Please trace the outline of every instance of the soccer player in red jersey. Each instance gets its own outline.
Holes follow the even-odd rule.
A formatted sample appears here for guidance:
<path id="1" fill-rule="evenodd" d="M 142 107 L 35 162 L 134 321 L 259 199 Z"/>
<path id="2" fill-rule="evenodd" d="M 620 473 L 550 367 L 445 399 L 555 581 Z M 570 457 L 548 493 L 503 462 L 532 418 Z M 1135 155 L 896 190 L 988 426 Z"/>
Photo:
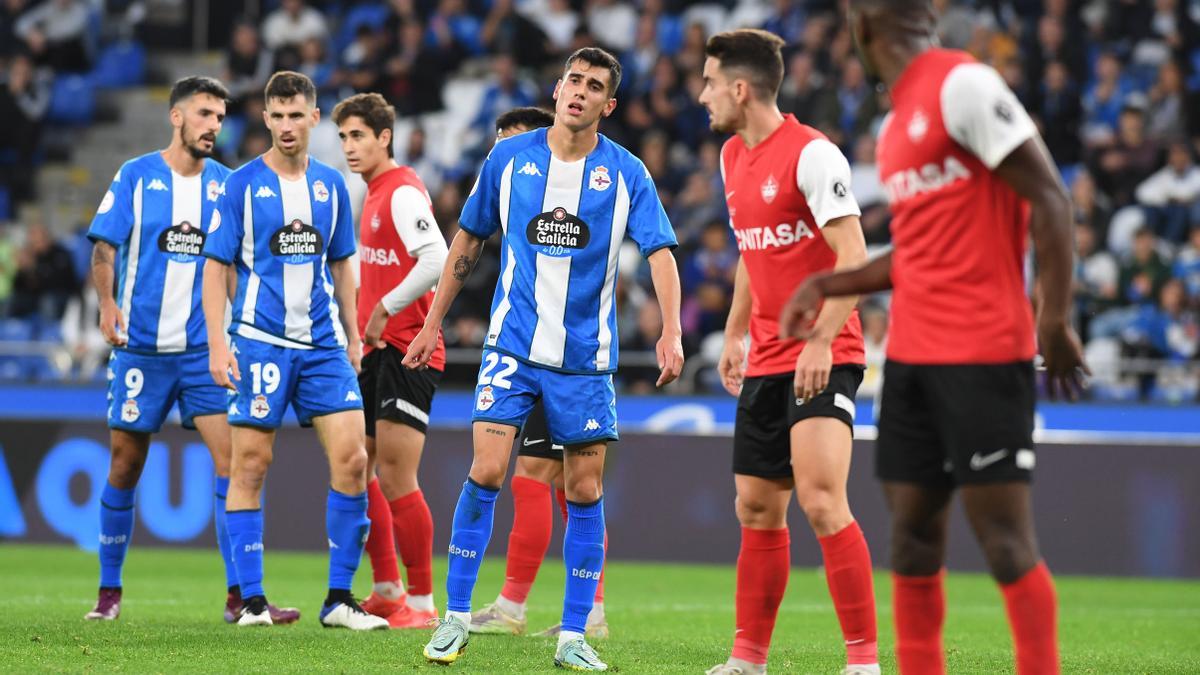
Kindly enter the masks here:
<path id="1" fill-rule="evenodd" d="M 337 105 L 332 113 L 349 167 L 368 183 L 368 193 L 362 209 L 358 322 L 365 346 L 359 379 L 366 421 L 366 444 L 369 457 L 368 476 L 375 476 L 368 485 L 368 510 L 371 526 L 366 546 L 374 574 L 374 592 L 361 604 L 365 611 L 387 618 L 391 628 L 424 628 L 437 614 L 432 595 L 433 518 L 418 484 L 418 471 L 433 396 L 445 366 L 444 347 L 440 337 L 428 370 L 414 371 L 400 365 L 410 340 L 422 328 L 448 248 L 432 213 L 430 198 L 422 181 L 411 168 L 395 163 L 391 146 L 395 112 L 379 94 L 354 94 Z M 408 576 L 407 594 L 401 586 L 396 552 L 397 543 Z"/>
<path id="2" fill-rule="evenodd" d="M 893 250 L 857 269 L 812 277 L 796 291 L 779 320 L 784 335 L 804 335 L 825 298 L 894 289 L 875 464 L 892 516 L 893 601 L 900 671 L 909 674 L 945 673 L 941 636 L 944 615 L 943 566 L 949 504 L 956 487 L 992 574 L 1001 588 L 1014 640 L 1018 675 L 1058 674 L 1055 590 L 1036 541 L 1029 484 L 1036 459 L 1032 438 L 1035 396 L 1034 357 L 1040 346 L 1050 395 L 1075 396 L 1087 371 L 1069 317 L 1072 269 L 1071 208 L 1067 192 L 1029 116 L 996 72 L 964 52 L 937 48 L 934 12 L 925 0 L 850 0 L 850 26 L 863 64 L 891 90 L 893 109 L 880 130 L 876 158 L 892 211 Z M 1036 328 L 1022 273 L 1027 231 L 1033 237 L 1038 269 Z"/>
<path id="3" fill-rule="evenodd" d="M 780 112 L 775 100 L 783 77 L 782 39 L 766 31 L 745 29 L 714 35 L 707 43 L 700 103 L 709 110 L 713 130 L 732 134 L 720 156 L 727 204 L 740 253 L 733 298 L 719 370 L 725 389 L 738 397 L 733 456 L 737 515 L 743 529 L 737 569 L 735 641 L 729 661 L 707 671 L 717 675 L 765 672 L 770 638 L 786 585 L 789 565 L 789 535 L 785 518 L 793 491 L 821 545 L 828 583 L 848 654 L 844 673 L 879 674 L 871 559 L 867 543 L 849 508 L 845 487 L 850 466 L 856 391 L 862 380 L 865 360 L 862 333 L 854 296 L 825 303 L 806 342 L 779 338 L 777 317 L 790 292 L 814 272 L 855 267 L 867 259 L 859 208 L 850 190 L 850 166 L 840 150 L 819 132 Z M 752 340 L 748 360 L 744 341 L 748 329 Z"/>
<path id="4" fill-rule="evenodd" d="M 513 524 L 508 541 L 505 583 L 494 602 L 472 613 L 471 632 L 487 634 L 523 634 L 526 628 L 525 603 L 543 561 L 552 537 L 553 509 L 551 490 L 565 524 L 567 518 L 566 495 L 563 481 L 564 447 L 551 441 L 543 407 L 539 401 L 527 419 L 516 442 L 517 458 L 515 471 L 511 482 L 514 502 Z M 535 107 L 519 107 L 500 115 L 496 120 L 497 138 L 502 139 L 539 128 L 553 126 L 554 113 Z M 592 609 L 587 618 L 585 633 L 588 638 L 605 638 L 609 632 L 603 606 L 604 578 L 602 573 L 597 586 Z M 560 623 L 536 634 L 541 637 L 556 637 L 562 628 Z"/>

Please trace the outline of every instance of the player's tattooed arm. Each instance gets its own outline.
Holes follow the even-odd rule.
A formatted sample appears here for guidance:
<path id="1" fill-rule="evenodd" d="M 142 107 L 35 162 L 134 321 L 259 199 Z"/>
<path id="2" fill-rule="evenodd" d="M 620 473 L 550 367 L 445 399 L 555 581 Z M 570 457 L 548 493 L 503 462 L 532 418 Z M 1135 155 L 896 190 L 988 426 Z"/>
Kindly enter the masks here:
<path id="1" fill-rule="evenodd" d="M 474 266 L 478 259 L 478 253 L 474 258 L 465 254 L 460 256 L 454 261 L 453 272 L 455 279 L 465 282 L 473 270 Z"/>
<path id="2" fill-rule="evenodd" d="M 126 343 L 126 329 L 125 318 L 116 303 L 114 295 L 114 279 L 115 275 L 114 264 L 116 249 L 109 242 L 97 241 L 94 245 L 92 254 L 91 267 L 92 280 L 98 296 L 100 311 L 100 329 L 105 339 L 110 345 L 119 346 Z"/>

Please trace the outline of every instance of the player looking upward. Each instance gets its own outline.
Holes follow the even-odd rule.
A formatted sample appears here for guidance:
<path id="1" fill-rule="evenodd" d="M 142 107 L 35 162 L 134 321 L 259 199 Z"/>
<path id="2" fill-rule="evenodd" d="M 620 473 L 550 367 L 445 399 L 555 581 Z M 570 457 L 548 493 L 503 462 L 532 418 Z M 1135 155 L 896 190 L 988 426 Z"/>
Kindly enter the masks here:
<path id="1" fill-rule="evenodd" d="M 661 386 L 677 378 L 682 366 L 678 271 L 671 250 L 677 243 L 646 167 L 635 156 L 598 133 L 599 121 L 614 110 L 621 69 L 615 57 L 599 48 L 585 48 L 572 53 L 555 88 L 555 125 L 499 141 L 492 149 L 467 200 L 425 327 L 411 344 L 405 365 L 423 367 L 435 349 L 438 327 L 478 257 L 485 239 L 503 229 L 502 272 L 494 301 L 475 397 L 473 463 L 454 515 L 447 582 L 448 611 L 424 649 L 427 659 L 448 664 L 458 658 L 467 644 L 472 592 L 491 532 L 494 504 L 504 478 L 515 435 L 539 397 L 544 405 L 550 439 L 565 447 L 564 474 L 568 516 L 564 545 L 567 580 L 555 664 L 572 669 L 601 671 L 608 669 L 583 637 L 604 558 L 604 520 L 602 476 L 607 441 L 618 439 L 612 376 L 617 364 L 615 289 L 619 247 L 627 230 L 648 260 L 664 321 L 664 332 L 657 345 Z"/>
<path id="2" fill-rule="evenodd" d="M 363 413 L 356 372 L 361 358 L 361 345 L 355 320 L 354 235 L 347 189 L 339 172 L 307 155 L 309 134 L 319 119 L 314 84 L 302 74 L 281 70 L 266 85 L 264 121 L 273 138 L 270 150 L 228 175 L 224 194 L 212 217 L 204 247 L 203 305 L 210 347 L 210 372 L 216 383 L 233 391 L 228 408 L 229 423 L 233 425 L 231 482 L 227 500 L 229 530 L 244 603 L 239 626 L 272 625 L 263 587 L 263 518 L 260 495 L 272 455 L 272 447 L 286 407 L 291 404 L 301 424 L 314 426 L 329 459 L 331 487 L 327 495 L 326 523 L 329 546 L 329 590 L 319 618 L 323 625 L 362 629 L 387 628 L 387 621 L 364 612 L 349 593 L 368 531 Z M 238 276 L 230 345 L 226 347 L 223 330 L 225 299 L 224 278 L 231 264 Z"/>
<path id="3" fill-rule="evenodd" d="M 1003 595 L 1012 632 L 1018 675 L 1058 673 L 1054 581 L 1037 548 L 1029 486 L 1036 459 L 1032 438 L 1035 396 L 1033 357 L 1041 347 L 1050 394 L 1075 395 L 1084 373 L 1080 344 L 1068 321 L 1073 261 L 1070 202 L 1059 175 L 1026 111 L 996 72 L 964 52 L 937 48 L 934 11 L 926 0 L 850 0 L 849 23 L 863 66 L 890 89 L 893 108 L 880 130 L 876 158 L 893 215 L 893 250 L 861 267 L 810 278 L 795 293 L 780 318 L 782 333 L 803 336 L 823 299 L 893 289 L 875 468 L 891 512 L 893 595 L 898 666 L 906 674 L 945 673 L 941 634 L 945 608 L 942 574 L 950 499 L 958 488 L 970 524 Z M 1036 329 L 1022 271 L 1027 233 L 1033 237 L 1038 269 Z"/>
<path id="4" fill-rule="evenodd" d="M 517 455 L 515 472 L 511 481 L 514 505 L 513 524 L 508 541 L 505 582 L 495 601 L 472 614 L 471 632 L 482 633 L 523 634 L 526 627 L 525 602 L 546 554 L 552 535 L 553 503 L 557 502 L 565 524 L 567 518 L 566 501 L 563 479 L 564 447 L 550 440 L 543 404 L 539 402 L 532 409 L 522 428 L 516 443 Z M 502 139 L 554 124 L 554 113 L 535 107 L 523 107 L 508 111 L 496 118 L 497 138 Z M 602 570 L 593 604 L 586 623 L 586 636 L 593 638 L 608 637 L 608 627 L 604 614 L 603 597 L 604 575 Z M 560 624 L 541 632 L 538 636 L 554 637 L 562 630 Z"/>
<path id="5" fill-rule="evenodd" d="M 779 112 L 776 99 L 783 75 L 782 39 L 766 31 L 746 29 L 716 34 L 707 43 L 700 103 L 709 110 L 713 131 L 734 134 L 722 148 L 721 167 L 730 217 L 740 253 L 719 371 L 725 388 L 738 398 L 734 438 L 733 467 L 737 497 L 735 507 L 743 531 L 737 566 L 735 641 L 730 659 L 707 672 L 724 675 L 765 672 L 771 635 L 788 578 L 789 540 L 786 517 L 793 492 L 822 548 L 826 577 L 847 650 L 846 674 L 879 674 L 871 557 L 863 534 L 850 510 L 845 489 L 851 461 L 855 395 L 864 373 L 864 345 L 854 296 L 825 303 L 806 341 L 781 339 L 776 318 L 789 293 L 814 272 L 853 267 L 867 259 L 858 206 L 850 190 L 850 166 L 840 150 L 819 132 Z M 748 361 L 744 342 L 748 330 L 752 339 Z"/>
<path id="6" fill-rule="evenodd" d="M 431 201 L 423 182 L 410 167 L 398 165 L 393 159 L 392 136 L 396 113 L 380 94 L 364 93 L 342 100 L 333 110 L 347 164 L 369 184 L 360 224 L 360 285 L 357 322 L 363 338 L 364 354 L 359 380 L 366 422 L 369 534 L 366 545 L 375 578 L 374 592 L 361 604 L 365 611 L 386 618 L 392 628 L 424 628 L 437 614 L 432 595 L 433 520 L 418 482 L 418 472 L 433 396 L 444 368 L 444 349 L 440 338 L 429 369 L 414 371 L 401 366 L 409 342 L 422 326 L 433 296 L 431 291 L 446 260 L 447 246 L 431 210 Z M 406 569 L 407 593 L 401 586 L 396 553 L 397 543 Z"/>
<path id="7" fill-rule="evenodd" d="M 100 499 L 100 590 L 97 604 L 85 618 L 110 621 L 119 617 L 122 592 L 122 568 L 134 526 L 134 491 L 147 458 L 151 434 L 158 432 L 171 408 L 177 403 L 184 427 L 197 429 L 212 455 L 216 475 L 214 512 L 218 544 L 225 566 L 227 588 L 226 619 L 240 607 L 239 586 L 226 527 L 224 501 L 229 482 L 230 430 L 225 419 L 226 395 L 207 375 L 207 345 L 200 299 L 201 251 L 205 237 L 204 225 L 213 211 L 229 170 L 211 157 L 225 114 L 228 92 L 222 83 L 209 77 L 188 77 L 175 82 L 169 100 L 172 137 L 169 147 L 127 161 L 116 174 L 97 211 L 87 236 L 93 241 L 92 277 L 99 296 L 101 332 L 114 349 L 110 361 L 108 424 L 111 430 L 111 469 Z M 298 611 L 273 609 L 277 621 L 288 624 L 300 617 Z"/>

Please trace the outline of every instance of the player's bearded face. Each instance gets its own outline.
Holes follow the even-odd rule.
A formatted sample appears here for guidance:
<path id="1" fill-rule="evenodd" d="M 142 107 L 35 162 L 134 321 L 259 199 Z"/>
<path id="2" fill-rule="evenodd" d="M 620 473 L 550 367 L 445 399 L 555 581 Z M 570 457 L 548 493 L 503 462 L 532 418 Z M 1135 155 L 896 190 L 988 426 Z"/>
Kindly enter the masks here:
<path id="1" fill-rule="evenodd" d="M 723 72 L 717 59 L 708 56 L 703 71 L 705 83 L 698 100 L 706 109 L 710 116 L 710 128 L 717 133 L 735 133 L 740 127 L 740 112 L 733 91 L 733 81 Z"/>
<path id="2" fill-rule="evenodd" d="M 274 148 L 284 156 L 294 157 L 306 154 L 311 129 L 319 122 L 319 111 L 302 96 L 297 95 L 287 99 L 272 98 L 268 100 L 264 114 L 264 121 L 271 134 Z"/>
<path id="3" fill-rule="evenodd" d="M 180 138 L 185 149 L 196 159 L 202 159 L 210 157 L 214 154 L 216 137 L 220 132 L 225 113 L 225 102 L 208 94 L 197 94 L 180 109 Z"/>

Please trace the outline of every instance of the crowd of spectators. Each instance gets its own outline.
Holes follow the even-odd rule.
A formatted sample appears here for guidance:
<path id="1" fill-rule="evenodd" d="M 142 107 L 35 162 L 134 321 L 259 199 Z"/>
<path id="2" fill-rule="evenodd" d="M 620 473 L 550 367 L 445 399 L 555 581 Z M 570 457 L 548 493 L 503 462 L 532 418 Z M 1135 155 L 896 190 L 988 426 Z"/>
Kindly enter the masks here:
<path id="1" fill-rule="evenodd" d="M 291 67 L 315 79 L 324 111 L 344 95 L 377 90 L 394 104 L 402 120 L 396 140 L 397 160 L 414 165 L 430 189 L 440 226 L 452 237 L 459 209 L 493 136 L 493 119 L 517 104 L 551 106 L 550 95 L 566 54 L 583 45 L 602 45 L 618 55 L 625 69 L 616 110 L 600 131 L 634 151 L 647 164 L 680 240 L 679 258 L 685 298 L 683 315 L 688 355 L 715 355 L 730 301 L 737 252 L 725 209 L 719 166 L 721 137 L 709 131 L 706 111 L 698 104 L 705 41 L 712 33 L 735 26 L 762 26 L 787 41 L 780 108 L 826 133 L 852 161 L 852 188 L 861 205 L 868 244 L 879 247 L 889 243 L 889 216 L 874 162 L 874 137 L 890 103 L 855 58 L 853 42 L 835 0 L 728 0 L 709 2 L 666 0 L 391 0 L 379 2 L 280 0 L 231 27 L 224 76 L 236 98 L 219 143 L 224 160 L 235 165 L 265 150 L 270 141 L 261 123 L 261 88 L 272 71 Z M 1073 196 L 1078 247 L 1077 319 L 1097 376 L 1093 395 L 1114 398 L 1196 399 L 1200 297 L 1200 74 L 1200 0 L 936 0 L 942 45 L 969 51 L 998 70 L 1034 116 Z M 647 270 L 633 251 L 623 256 L 618 285 L 621 341 L 625 351 L 652 347 L 659 325 Z M 445 327 L 450 346 L 480 345 L 497 270 L 496 247 L 491 245 Z M 863 301 L 869 360 L 879 364 L 886 342 L 886 295 Z M 447 115 L 462 120 L 462 135 L 451 158 L 433 150 L 445 145 L 428 131 Z M 314 154 L 340 165 L 336 144 L 314 145 Z M 455 82 L 474 81 L 480 94 L 460 102 Z M 625 384 L 648 389 L 646 379 L 632 369 Z"/>

